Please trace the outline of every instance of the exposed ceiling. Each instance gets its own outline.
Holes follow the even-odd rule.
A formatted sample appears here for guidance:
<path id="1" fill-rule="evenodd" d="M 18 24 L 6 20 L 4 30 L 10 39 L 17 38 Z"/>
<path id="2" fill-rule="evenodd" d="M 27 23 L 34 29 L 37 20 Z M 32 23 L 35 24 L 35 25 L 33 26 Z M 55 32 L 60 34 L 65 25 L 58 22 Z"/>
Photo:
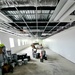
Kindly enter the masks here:
<path id="1" fill-rule="evenodd" d="M 47 5 L 47 6 L 56 6 L 58 4 L 59 0 L 0 0 L 0 6 L 2 6 L 2 7 L 7 7 L 10 6 L 10 7 L 14 7 L 14 5 L 16 5 L 16 6 L 36 6 L 37 3 L 37 6 L 46 6 Z M 15 4 L 13 5 L 13 4 Z M 16 4 L 17 4 L 17 5 Z"/>
<path id="2" fill-rule="evenodd" d="M 64 13 L 66 13 L 69 8 L 72 7 L 73 3 L 74 5 L 74 0 L 72 0 L 70 3 L 70 0 L 63 0 L 63 3 L 62 0 L 0 0 L 0 8 L 1 8 L 0 10 L 5 16 L 11 20 L 13 21 L 9 22 L 9 24 L 13 26 L 23 32 L 26 32 L 23 34 L 28 33 L 30 33 L 33 37 L 44 38 L 48 37 L 52 35 L 57 32 L 61 31 L 63 28 L 67 26 L 70 21 L 67 19 L 68 20 L 67 22 L 65 17 L 63 21 L 58 20 L 61 19 Z M 70 16 L 71 16 L 75 14 L 74 12 L 72 13 L 71 11 Z M 67 5 L 71 4 L 70 5 L 70 6 Z"/>

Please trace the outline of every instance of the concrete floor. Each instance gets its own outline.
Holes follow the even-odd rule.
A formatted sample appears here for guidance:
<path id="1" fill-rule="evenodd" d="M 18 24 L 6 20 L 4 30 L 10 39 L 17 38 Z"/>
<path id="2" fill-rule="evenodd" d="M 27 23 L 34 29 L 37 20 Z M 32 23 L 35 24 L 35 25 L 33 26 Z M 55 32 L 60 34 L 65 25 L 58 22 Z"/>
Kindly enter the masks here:
<path id="1" fill-rule="evenodd" d="M 39 59 L 36 59 L 32 58 L 31 52 L 31 48 L 29 48 L 25 51 L 21 52 L 22 53 L 26 52 L 24 53 L 29 52 L 28 55 L 30 55 L 32 59 L 30 62 L 29 61 L 27 65 L 18 66 L 14 68 L 14 73 L 5 74 L 8 75 L 75 75 L 75 64 L 71 62 L 59 55 L 55 53 L 48 49 L 45 49 L 47 53 L 48 59 L 49 60 L 44 60 L 44 61 L 42 64 Z"/>

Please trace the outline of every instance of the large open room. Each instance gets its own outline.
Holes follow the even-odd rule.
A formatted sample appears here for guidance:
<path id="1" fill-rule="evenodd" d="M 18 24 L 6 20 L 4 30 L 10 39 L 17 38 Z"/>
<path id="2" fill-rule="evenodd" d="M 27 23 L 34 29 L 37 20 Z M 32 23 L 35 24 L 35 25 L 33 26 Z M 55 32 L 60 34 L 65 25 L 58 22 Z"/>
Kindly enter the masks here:
<path id="1" fill-rule="evenodd" d="M 0 0 L 0 75 L 75 75 L 75 34 L 75 0 Z"/>

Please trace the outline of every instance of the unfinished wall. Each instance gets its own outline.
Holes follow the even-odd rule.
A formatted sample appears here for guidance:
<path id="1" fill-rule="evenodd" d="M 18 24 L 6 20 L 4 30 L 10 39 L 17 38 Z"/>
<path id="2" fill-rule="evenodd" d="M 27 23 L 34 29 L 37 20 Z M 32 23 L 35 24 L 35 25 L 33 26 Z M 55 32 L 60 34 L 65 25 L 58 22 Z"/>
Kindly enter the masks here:
<path id="1" fill-rule="evenodd" d="M 59 54 L 71 61 L 75 63 L 75 27 L 72 27 L 63 31 L 48 38 L 43 41 L 45 45 L 45 46 L 50 47 L 48 48 Z"/>
<path id="2" fill-rule="evenodd" d="M 24 39 L 24 37 L 20 37 L 12 34 L 1 32 L 0 33 L 0 42 L 4 44 L 6 46 L 6 50 L 11 50 L 13 52 L 11 53 L 16 53 L 25 48 L 29 47 L 31 45 L 31 41 L 25 37 Z M 10 44 L 9 38 L 13 38 L 14 40 L 14 47 L 11 47 Z M 18 39 L 20 39 L 20 47 L 18 44 Z M 22 40 L 24 40 L 24 44 L 23 45 Z"/>

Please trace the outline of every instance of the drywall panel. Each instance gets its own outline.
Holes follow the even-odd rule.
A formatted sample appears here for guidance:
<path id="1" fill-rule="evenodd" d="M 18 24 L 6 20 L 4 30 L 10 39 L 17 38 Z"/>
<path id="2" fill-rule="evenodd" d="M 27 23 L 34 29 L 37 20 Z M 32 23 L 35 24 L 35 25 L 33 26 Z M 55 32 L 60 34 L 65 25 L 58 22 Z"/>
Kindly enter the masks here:
<path id="1" fill-rule="evenodd" d="M 59 54 L 71 61 L 75 63 L 75 27 L 72 27 L 63 31 L 48 38 L 43 41 L 45 45 L 45 46 L 50 47 L 48 48 Z"/>
<path id="2" fill-rule="evenodd" d="M 0 39 L 1 43 L 2 43 L 6 46 L 6 50 L 11 50 L 13 52 L 11 53 L 16 53 L 30 46 L 31 44 L 30 39 L 29 41 L 29 37 L 28 39 L 23 37 L 21 37 L 11 34 L 3 32 L 0 32 Z M 11 47 L 10 44 L 9 38 L 13 38 L 14 40 L 14 47 Z M 16 40 L 20 39 L 21 40 L 21 44 L 22 45 L 18 46 L 18 41 Z M 25 43 L 26 42 L 23 46 L 22 41 L 23 39 Z"/>

